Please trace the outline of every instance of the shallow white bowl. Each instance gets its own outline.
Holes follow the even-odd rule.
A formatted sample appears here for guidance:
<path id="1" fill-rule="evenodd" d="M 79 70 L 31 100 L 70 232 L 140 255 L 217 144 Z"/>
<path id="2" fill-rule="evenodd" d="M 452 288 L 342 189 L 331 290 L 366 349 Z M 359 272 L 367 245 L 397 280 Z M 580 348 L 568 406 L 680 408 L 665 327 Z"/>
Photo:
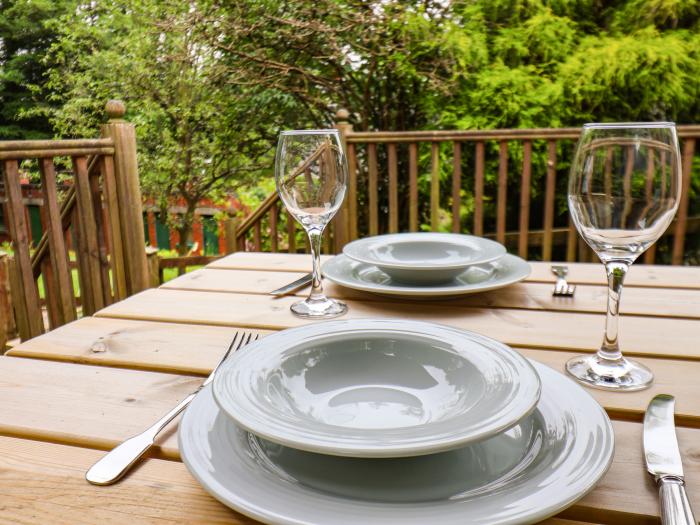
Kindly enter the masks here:
<path id="1" fill-rule="evenodd" d="M 375 236 L 356 240 L 344 246 L 343 253 L 351 259 L 375 266 L 398 282 L 414 284 L 437 284 L 451 281 L 470 266 L 485 263 L 499 259 L 506 253 L 505 247 L 497 242 L 479 237 L 469 235 L 425 232 L 427 233 L 406 233 Z"/>
<path id="2" fill-rule="evenodd" d="M 477 334 L 441 325 L 414 321 L 358 319 L 318 323 L 273 334 L 239 351 L 222 366 L 213 383 L 214 395 L 221 408 L 242 427 L 271 441 L 294 448 L 327 454 L 360 457 L 395 457 L 428 454 L 457 447 L 495 434 L 515 424 L 533 410 L 541 394 L 539 377 L 527 360 L 507 346 Z"/>
<path id="3" fill-rule="evenodd" d="M 410 285 L 397 282 L 373 265 L 355 261 L 342 254 L 325 262 L 322 268 L 323 276 L 339 285 L 349 288 L 387 296 L 399 296 L 412 299 L 433 300 L 440 298 L 450 298 L 497 289 L 513 284 L 527 278 L 531 270 L 529 263 L 519 257 L 508 254 L 493 262 L 469 267 L 449 283 L 429 285 Z"/>
<path id="4" fill-rule="evenodd" d="M 390 459 L 363 459 L 326 456 L 287 448 L 265 442 L 243 430 L 218 408 L 211 395 L 211 385 L 205 388 L 188 407 L 179 426 L 179 446 L 184 463 L 197 480 L 217 499 L 240 512 L 265 523 L 292 525 L 465 525 L 508 525 L 536 523 L 563 510 L 591 490 L 607 470 L 612 460 L 614 445 L 612 425 L 604 410 L 582 387 L 547 366 L 533 362 L 542 379 L 542 395 L 536 409 L 514 427 L 489 439 L 455 450 L 427 456 Z"/>

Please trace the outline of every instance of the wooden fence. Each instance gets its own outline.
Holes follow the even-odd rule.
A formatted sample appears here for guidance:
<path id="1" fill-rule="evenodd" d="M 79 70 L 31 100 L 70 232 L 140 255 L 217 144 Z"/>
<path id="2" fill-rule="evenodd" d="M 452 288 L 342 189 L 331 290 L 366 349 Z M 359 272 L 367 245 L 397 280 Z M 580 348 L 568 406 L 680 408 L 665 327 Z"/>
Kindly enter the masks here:
<path id="1" fill-rule="evenodd" d="M 569 164 L 580 132 L 580 128 L 393 132 L 356 132 L 348 122 L 348 112 L 340 109 L 336 125 L 346 146 L 349 171 L 347 199 L 332 224 L 328 252 L 339 252 L 344 244 L 361 236 L 402 231 L 418 231 L 422 222 L 434 231 L 466 232 L 494 238 L 519 255 L 530 259 L 580 261 L 592 260 L 592 252 L 579 237 L 569 219 L 566 204 L 566 182 Z M 238 250 L 298 251 L 299 228 L 280 203 L 277 194 L 272 194 L 237 229 Z M 682 264 L 687 232 L 700 230 L 700 217 L 688 217 L 691 174 L 696 141 L 700 134 L 700 125 L 678 126 L 682 150 L 683 184 L 682 198 L 676 219 L 666 234 L 673 237 L 669 258 L 673 264 Z M 656 245 L 645 254 L 644 262 L 653 263 L 657 260 Z M 446 193 L 450 196 L 447 202 L 441 200 Z"/>
<path id="2" fill-rule="evenodd" d="M 95 139 L 0 142 L 0 162 L 4 175 L 4 213 L 12 241 L 14 256 L 8 265 L 7 256 L 0 256 L 0 289 L 3 285 L 3 269 L 11 289 L 16 329 L 23 340 L 44 332 L 43 310 L 38 287 L 39 280 L 43 286 L 49 326 L 53 328 L 76 319 L 78 301 L 84 315 L 89 315 L 109 304 L 150 286 L 146 259 L 134 127 L 122 119 L 125 112 L 124 103 L 110 100 L 105 107 L 110 120 L 102 126 L 101 138 Z M 40 175 L 43 201 L 40 208 L 43 234 L 34 251 L 30 253 L 27 212 L 21 193 L 22 162 L 36 158 Z M 61 200 L 57 182 L 56 158 L 71 169 L 70 183 Z M 77 291 L 74 286 L 67 245 L 75 249 L 79 286 Z M 6 327 L 0 327 L 0 345 L 7 331 Z"/>

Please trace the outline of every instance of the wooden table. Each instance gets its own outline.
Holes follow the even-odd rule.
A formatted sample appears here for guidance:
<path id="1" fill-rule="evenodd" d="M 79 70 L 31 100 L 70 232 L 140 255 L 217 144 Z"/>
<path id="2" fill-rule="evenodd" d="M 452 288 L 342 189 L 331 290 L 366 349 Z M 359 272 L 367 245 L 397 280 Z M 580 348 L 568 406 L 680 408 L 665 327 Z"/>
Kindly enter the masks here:
<path id="1" fill-rule="evenodd" d="M 202 269 L 103 309 L 98 313 L 21 344 L 0 358 L 0 523 L 161 523 L 177 521 L 192 523 L 254 523 L 215 501 L 196 483 L 180 461 L 176 438 L 176 422 L 164 433 L 150 455 L 119 484 L 109 487 L 93 487 L 83 480 L 85 470 L 107 450 L 148 426 L 197 386 L 223 353 L 236 327 L 245 327 L 263 334 L 305 323 L 290 314 L 289 306 L 297 297 L 273 298 L 266 293 L 307 273 L 311 259 L 305 255 L 239 253 L 223 258 Z M 633 266 L 622 299 L 621 340 L 625 353 L 648 365 L 657 376 L 651 389 L 635 393 L 590 392 L 612 416 L 617 441 L 613 466 L 594 491 L 558 517 L 546 521 L 549 525 L 583 523 L 658 523 L 657 492 L 644 467 L 641 448 L 643 411 L 651 398 L 662 391 L 677 396 L 677 425 L 691 502 L 700 517 L 700 268 L 647 266 Z M 508 343 L 524 354 L 561 371 L 568 357 L 595 349 L 602 337 L 606 291 L 601 264 L 570 264 L 570 281 L 579 284 L 574 298 L 553 298 L 551 292 L 554 279 L 546 263 L 533 263 L 533 273 L 526 282 L 496 291 L 454 300 L 427 303 L 391 300 L 327 286 L 328 294 L 345 299 L 351 309 L 347 317 L 395 317 L 436 321 L 480 332 Z"/>

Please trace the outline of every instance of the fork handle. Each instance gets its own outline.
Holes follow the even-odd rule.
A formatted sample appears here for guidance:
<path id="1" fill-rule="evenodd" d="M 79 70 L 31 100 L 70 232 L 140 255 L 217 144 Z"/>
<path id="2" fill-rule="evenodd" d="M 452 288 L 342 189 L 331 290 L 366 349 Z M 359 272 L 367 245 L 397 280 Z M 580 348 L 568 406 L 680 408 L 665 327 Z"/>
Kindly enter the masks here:
<path id="1" fill-rule="evenodd" d="M 118 481 L 153 444 L 157 435 L 181 412 L 188 406 L 197 393 L 197 391 L 187 396 L 174 408 L 145 431 L 128 439 L 110 451 L 93 465 L 86 473 L 86 480 L 95 485 L 109 485 Z"/>

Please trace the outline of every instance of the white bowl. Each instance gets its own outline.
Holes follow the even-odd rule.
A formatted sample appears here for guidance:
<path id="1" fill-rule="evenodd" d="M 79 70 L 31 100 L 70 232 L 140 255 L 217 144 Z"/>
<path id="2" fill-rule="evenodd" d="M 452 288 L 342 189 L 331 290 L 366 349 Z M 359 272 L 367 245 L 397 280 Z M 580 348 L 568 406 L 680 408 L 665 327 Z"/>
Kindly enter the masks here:
<path id="1" fill-rule="evenodd" d="M 242 427 L 273 442 L 294 448 L 333 455 L 361 457 L 395 457 L 427 454 L 450 449 L 491 436 L 514 425 L 534 409 L 540 394 L 540 378 L 528 361 L 507 346 L 482 336 L 446 326 L 414 321 L 359 319 L 318 323 L 273 334 L 238 351 L 222 366 L 213 383 L 214 396 L 222 409 Z"/>
<path id="2" fill-rule="evenodd" d="M 351 259 L 376 266 L 398 282 L 416 284 L 433 284 L 449 282 L 462 273 L 470 266 L 490 262 L 500 258 L 506 253 L 505 247 L 494 241 L 469 235 L 438 233 L 402 233 L 370 237 L 356 240 L 344 246 L 343 253 Z"/>

